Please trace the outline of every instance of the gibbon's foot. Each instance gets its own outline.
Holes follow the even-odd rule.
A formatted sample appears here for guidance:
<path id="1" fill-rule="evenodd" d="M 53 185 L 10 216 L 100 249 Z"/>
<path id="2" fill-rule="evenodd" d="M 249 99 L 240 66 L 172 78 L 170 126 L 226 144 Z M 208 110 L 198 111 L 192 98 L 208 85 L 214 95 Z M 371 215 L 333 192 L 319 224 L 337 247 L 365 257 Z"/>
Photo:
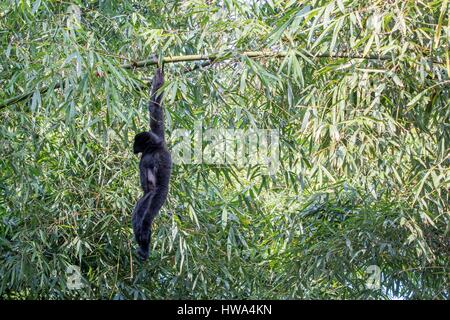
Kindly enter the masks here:
<path id="1" fill-rule="evenodd" d="M 146 261 L 148 259 L 149 255 L 149 251 L 148 249 L 146 250 L 140 247 L 136 250 L 136 251 L 138 258 L 142 261 Z"/>
<path id="2" fill-rule="evenodd" d="M 147 260 L 149 256 L 150 242 L 151 233 L 147 231 L 148 232 L 146 232 L 142 230 L 139 233 L 137 254 L 139 258 L 143 261 Z"/>

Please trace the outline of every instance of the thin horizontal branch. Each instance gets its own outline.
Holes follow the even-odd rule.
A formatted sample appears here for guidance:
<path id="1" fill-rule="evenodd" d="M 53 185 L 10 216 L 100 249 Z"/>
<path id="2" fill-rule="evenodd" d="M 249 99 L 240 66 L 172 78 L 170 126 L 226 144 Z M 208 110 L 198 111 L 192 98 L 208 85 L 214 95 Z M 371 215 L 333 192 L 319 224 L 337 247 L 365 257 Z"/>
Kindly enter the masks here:
<path id="1" fill-rule="evenodd" d="M 190 55 L 178 56 L 164 57 L 162 61 L 165 63 L 192 62 L 190 61 L 213 61 L 218 59 L 220 57 L 216 54 L 209 55 Z M 273 57 L 282 57 L 286 56 L 287 52 L 253 51 L 248 51 L 240 54 L 240 56 L 245 56 L 250 58 Z M 147 60 L 139 61 L 121 65 L 121 68 L 128 69 L 140 68 L 152 65 L 158 64 L 158 59 L 154 57 Z M 225 60 L 233 58 L 233 56 L 226 58 L 222 58 Z"/>
<path id="2" fill-rule="evenodd" d="M 186 72 L 190 72 L 211 64 L 219 60 L 226 60 L 231 59 L 237 55 L 231 56 L 221 57 L 215 53 L 210 55 L 194 55 L 174 56 L 164 57 L 162 61 L 165 63 L 173 63 L 197 61 L 206 61 L 206 62 L 190 69 Z M 320 54 L 311 57 L 314 58 L 337 58 L 375 60 L 389 60 L 393 58 L 392 56 L 378 56 L 372 55 L 368 56 L 364 56 L 348 54 Z M 284 57 L 289 53 L 285 52 L 257 51 L 247 51 L 238 55 L 239 56 L 245 56 L 249 58 L 278 57 Z M 33 90 L 5 100 L 0 103 L 0 110 L 9 106 L 31 98 L 36 90 Z M 122 69 L 131 69 L 140 68 L 152 65 L 158 65 L 158 60 L 155 56 L 150 59 L 119 65 Z M 38 90 L 42 94 L 49 90 L 50 86 L 44 86 Z M 57 89 L 61 87 L 61 83 L 57 83 L 52 89 Z"/>
<path id="3" fill-rule="evenodd" d="M 21 102 L 21 101 L 30 99 L 33 95 L 35 91 L 36 90 L 33 90 L 11 98 L 9 99 L 4 100 L 0 105 L 0 110 L 14 104 Z M 48 91 L 50 88 L 50 86 L 45 86 L 38 90 L 39 91 L 41 95 Z M 61 83 L 56 83 L 53 87 L 53 89 L 57 89 L 61 87 Z"/>

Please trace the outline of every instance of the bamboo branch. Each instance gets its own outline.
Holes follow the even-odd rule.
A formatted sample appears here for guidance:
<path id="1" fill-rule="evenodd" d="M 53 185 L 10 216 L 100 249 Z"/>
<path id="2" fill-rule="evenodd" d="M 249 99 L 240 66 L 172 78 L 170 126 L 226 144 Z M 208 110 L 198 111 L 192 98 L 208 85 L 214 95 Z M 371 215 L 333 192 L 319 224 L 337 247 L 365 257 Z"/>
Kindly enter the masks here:
<path id="1" fill-rule="evenodd" d="M 165 63 L 172 63 L 198 61 L 206 61 L 206 62 L 198 66 L 191 68 L 186 72 L 190 72 L 198 69 L 204 66 L 210 65 L 219 60 L 226 60 L 231 59 L 236 56 L 231 55 L 222 57 L 216 54 L 209 55 L 194 55 L 174 56 L 164 57 L 162 61 Z M 390 60 L 394 58 L 391 56 L 378 56 L 372 55 L 368 56 L 364 56 L 348 54 L 321 54 L 310 57 L 315 58 L 337 58 L 376 60 Z M 286 52 L 254 51 L 245 51 L 237 56 L 244 56 L 250 58 L 277 57 L 284 57 L 289 54 Z M 31 98 L 35 91 L 33 90 L 5 100 L 0 103 L 0 110 L 9 106 Z M 120 65 L 121 68 L 126 69 L 135 69 L 158 64 L 158 60 L 155 56 L 150 59 Z M 49 90 L 51 86 L 45 86 L 39 89 L 40 93 L 43 94 Z M 61 87 L 61 83 L 57 83 L 52 89 L 57 89 Z"/>
<path id="2" fill-rule="evenodd" d="M 9 99 L 4 100 L 0 105 L 0 110 L 7 107 L 7 106 L 15 104 L 20 102 L 24 100 L 27 100 L 32 97 L 35 91 L 36 90 L 33 90 L 11 98 Z M 50 86 L 45 86 L 38 90 L 39 91 L 41 95 L 48 91 L 50 88 Z M 61 87 L 61 83 L 56 83 L 53 87 L 53 89 L 57 89 Z"/>
<path id="3" fill-rule="evenodd" d="M 209 55 L 189 55 L 179 56 L 163 57 L 163 63 L 176 63 L 180 62 L 203 61 L 211 61 L 218 60 L 220 57 L 216 54 Z M 248 51 L 240 54 L 240 56 L 245 56 L 250 58 L 273 57 L 283 57 L 288 54 L 285 52 L 276 52 L 254 51 Z M 139 61 L 121 65 L 121 68 L 128 69 L 140 68 L 152 65 L 158 64 L 158 59 L 154 57 L 147 60 Z M 228 58 L 224 58 L 224 60 L 233 58 L 231 56 Z"/>

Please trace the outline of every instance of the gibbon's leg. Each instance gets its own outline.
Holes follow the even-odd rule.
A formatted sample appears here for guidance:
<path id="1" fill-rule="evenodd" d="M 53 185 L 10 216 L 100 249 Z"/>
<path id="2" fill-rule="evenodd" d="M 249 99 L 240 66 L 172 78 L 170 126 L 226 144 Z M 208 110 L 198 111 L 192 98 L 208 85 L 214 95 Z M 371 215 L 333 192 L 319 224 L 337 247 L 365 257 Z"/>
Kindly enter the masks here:
<path id="1" fill-rule="evenodd" d="M 150 236 L 150 232 L 144 228 L 142 228 L 143 220 L 146 215 L 152 201 L 155 195 L 155 192 L 148 192 L 140 199 L 138 201 L 133 211 L 132 220 L 133 229 L 136 241 L 139 246 L 137 252 L 140 258 L 144 260 L 148 258 L 149 250 Z"/>

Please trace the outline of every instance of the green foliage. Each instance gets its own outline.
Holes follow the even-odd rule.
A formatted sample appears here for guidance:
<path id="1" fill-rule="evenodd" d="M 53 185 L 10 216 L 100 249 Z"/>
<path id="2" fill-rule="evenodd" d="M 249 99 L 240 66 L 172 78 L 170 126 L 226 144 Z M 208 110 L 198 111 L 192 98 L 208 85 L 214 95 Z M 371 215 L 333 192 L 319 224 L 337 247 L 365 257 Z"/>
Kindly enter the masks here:
<path id="1" fill-rule="evenodd" d="M 449 299 L 450 249 L 449 193 L 450 187 L 449 28 L 448 1 L 279 0 L 169 1 L 74 1 L 72 8 L 67 1 L 13 0 L 0 2 L 0 101 L 31 91 L 32 99 L 0 109 L 0 296 L 4 298 L 100 298 L 113 299 L 214 298 L 336 298 L 361 299 L 420 298 Z M 119 65 L 146 59 L 153 53 L 164 57 L 194 54 L 218 54 L 218 62 L 206 68 L 186 73 L 192 63 L 166 64 L 166 117 L 168 134 L 178 128 L 192 130 L 198 120 L 207 128 L 280 128 L 280 171 L 268 177 L 260 166 L 217 166 L 205 164 L 175 165 L 169 198 L 154 226 L 153 248 L 149 261 L 143 264 L 135 260 L 130 215 L 139 193 L 137 158 L 130 153 L 133 135 L 147 127 L 146 92 L 139 90 L 152 74 L 152 67 L 127 71 Z M 67 287 L 66 267 L 70 265 L 80 266 L 84 285 L 79 291 Z M 367 266 L 378 265 L 382 272 L 381 290 L 366 289 Z M 240 56 L 241 51 L 284 51 L 287 56 L 256 59 Z"/>

